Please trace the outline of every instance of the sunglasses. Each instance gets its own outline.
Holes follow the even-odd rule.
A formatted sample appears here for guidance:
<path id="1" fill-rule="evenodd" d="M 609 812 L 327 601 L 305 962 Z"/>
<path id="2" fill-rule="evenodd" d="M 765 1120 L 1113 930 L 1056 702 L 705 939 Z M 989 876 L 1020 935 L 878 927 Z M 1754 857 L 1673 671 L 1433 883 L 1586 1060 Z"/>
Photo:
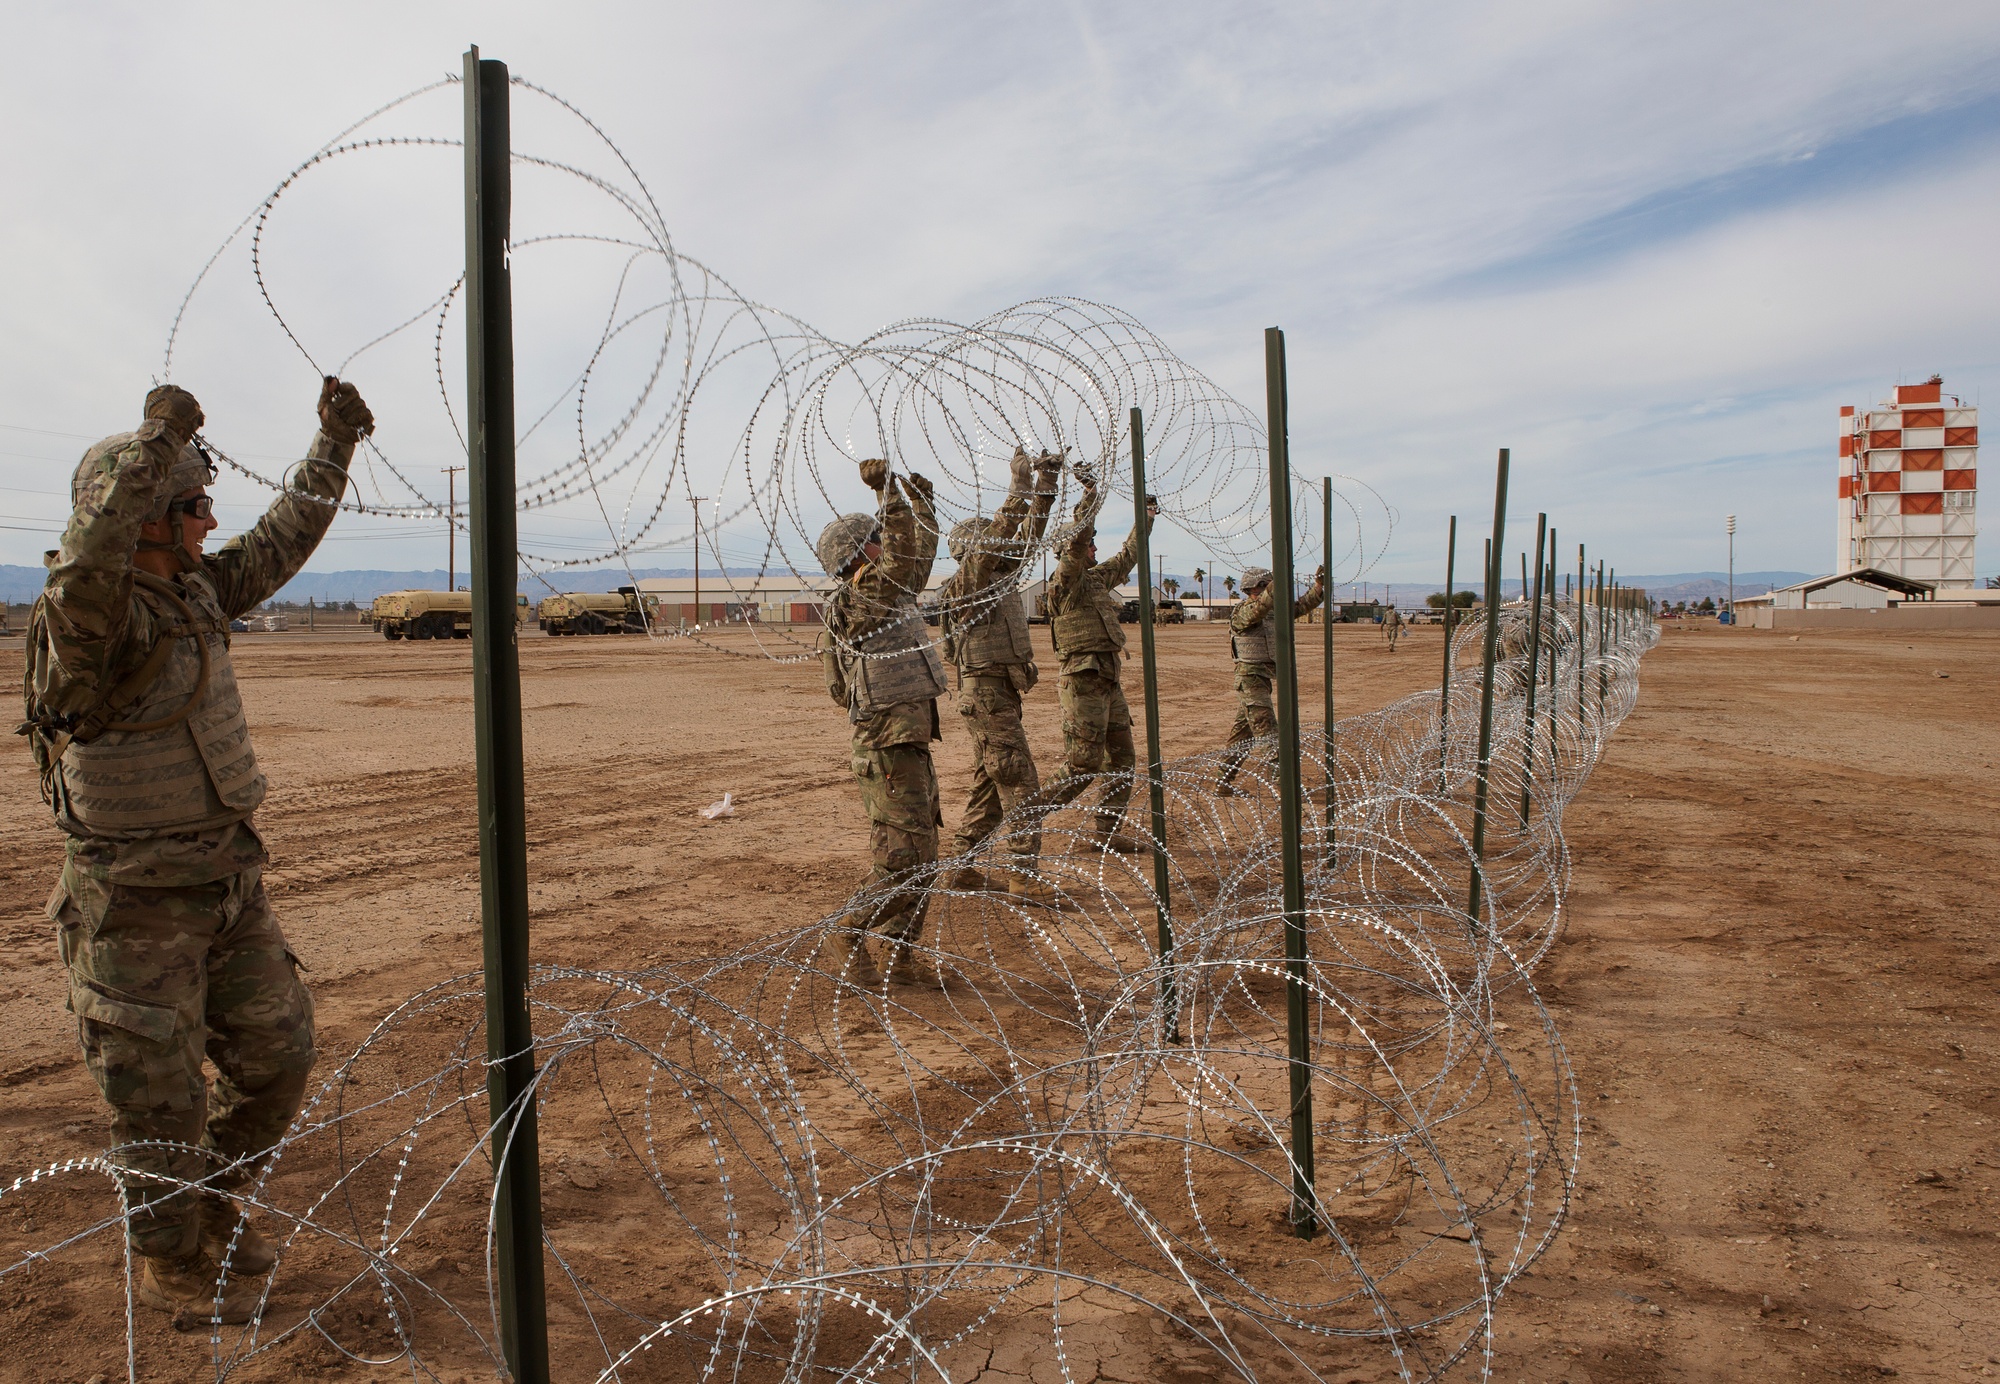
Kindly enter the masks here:
<path id="1" fill-rule="evenodd" d="M 171 502 L 169 510 L 181 512 L 203 522 L 213 517 L 213 500 L 211 496 L 205 494 L 183 499 L 178 499 Z"/>

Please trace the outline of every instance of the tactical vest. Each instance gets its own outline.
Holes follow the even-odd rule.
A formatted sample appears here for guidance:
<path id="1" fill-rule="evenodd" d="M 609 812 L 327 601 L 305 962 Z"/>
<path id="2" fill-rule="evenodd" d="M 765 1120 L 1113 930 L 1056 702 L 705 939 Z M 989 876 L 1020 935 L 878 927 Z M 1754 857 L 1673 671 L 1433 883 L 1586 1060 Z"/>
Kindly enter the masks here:
<path id="1" fill-rule="evenodd" d="M 912 603 L 893 612 L 887 621 L 857 641 L 837 640 L 835 650 L 848 691 L 850 722 L 858 723 L 899 704 L 928 701 L 948 691 L 942 661 L 928 637 L 922 614 Z"/>
<path id="2" fill-rule="evenodd" d="M 76 836 L 130 836 L 210 829 L 248 818 L 265 797 L 266 781 L 256 763 L 228 650 L 227 619 L 206 579 L 179 585 L 195 623 L 177 617 L 162 638 L 172 649 L 147 687 L 102 732 L 66 742 L 50 767 L 50 794 L 59 824 Z"/>
<path id="3" fill-rule="evenodd" d="M 1231 646 L 1233 659 L 1238 662 L 1275 665 L 1276 660 L 1272 619 L 1268 616 L 1246 632 L 1232 633 Z"/>
<path id="4" fill-rule="evenodd" d="M 1072 608 L 1052 616 L 1052 635 L 1057 651 L 1065 657 L 1096 652 L 1120 652 L 1126 647 L 1126 637 L 1118 620 L 1121 603 L 1094 572 L 1087 570 L 1074 592 Z"/>
<path id="5" fill-rule="evenodd" d="M 1024 605 L 1017 590 L 989 588 L 982 596 L 968 621 L 954 622 L 950 643 L 954 663 L 962 670 L 994 665 L 1032 663 L 1033 652 Z"/>

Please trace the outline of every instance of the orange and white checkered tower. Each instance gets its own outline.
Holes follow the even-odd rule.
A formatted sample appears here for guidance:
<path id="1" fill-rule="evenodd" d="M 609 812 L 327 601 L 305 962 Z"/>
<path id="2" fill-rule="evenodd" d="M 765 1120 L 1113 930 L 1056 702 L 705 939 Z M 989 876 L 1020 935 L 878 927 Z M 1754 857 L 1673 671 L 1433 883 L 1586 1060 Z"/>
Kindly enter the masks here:
<path id="1" fill-rule="evenodd" d="M 1892 399 L 1867 412 L 1844 405 L 1840 411 L 1837 572 L 1869 566 L 1946 589 L 1967 589 L 1975 585 L 1977 410 L 1944 393 L 1940 378 L 1923 384 L 1896 387 Z"/>

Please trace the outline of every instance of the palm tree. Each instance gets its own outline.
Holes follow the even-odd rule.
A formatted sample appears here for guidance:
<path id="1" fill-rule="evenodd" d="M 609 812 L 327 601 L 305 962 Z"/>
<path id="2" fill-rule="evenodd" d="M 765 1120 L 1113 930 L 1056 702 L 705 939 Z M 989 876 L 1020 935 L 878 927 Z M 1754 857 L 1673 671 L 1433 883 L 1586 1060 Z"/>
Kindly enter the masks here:
<path id="1" fill-rule="evenodd" d="M 1195 584 L 1196 589 L 1202 592 L 1202 599 L 1206 601 L 1206 589 L 1205 584 L 1208 574 L 1203 568 L 1196 568 L 1192 574 L 1192 580 Z"/>
<path id="2" fill-rule="evenodd" d="M 1177 579 L 1172 577 L 1165 577 L 1162 582 L 1162 588 L 1170 599 L 1177 595 L 1180 585 Z"/>
<path id="3" fill-rule="evenodd" d="M 1227 594 L 1233 601 L 1236 589 L 1237 583 L 1235 576 L 1224 576 L 1223 583 Z"/>

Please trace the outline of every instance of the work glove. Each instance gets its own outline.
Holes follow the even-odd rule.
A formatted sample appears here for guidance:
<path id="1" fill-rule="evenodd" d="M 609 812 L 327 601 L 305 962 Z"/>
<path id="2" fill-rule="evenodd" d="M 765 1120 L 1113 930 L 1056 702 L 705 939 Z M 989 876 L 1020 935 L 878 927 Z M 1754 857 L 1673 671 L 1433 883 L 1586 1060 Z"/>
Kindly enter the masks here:
<path id="1" fill-rule="evenodd" d="M 1010 463 L 1010 477 L 1014 490 L 1025 491 L 1030 485 L 1032 461 L 1024 449 L 1017 445 Z"/>
<path id="2" fill-rule="evenodd" d="M 203 410 L 193 395 L 184 389 L 171 385 L 162 385 L 150 390 L 145 400 L 144 419 L 162 421 L 177 447 L 184 447 L 201 428 L 205 420 Z"/>
<path id="3" fill-rule="evenodd" d="M 374 417 L 354 384 L 326 375 L 317 407 L 322 429 L 334 442 L 350 445 L 357 443 L 362 435 L 373 435 Z"/>
<path id="4" fill-rule="evenodd" d="M 889 477 L 888 463 L 885 459 L 875 458 L 861 461 L 859 465 L 861 478 L 870 489 L 880 492 L 886 487 Z"/>
<path id="5" fill-rule="evenodd" d="M 905 494 L 914 506 L 921 498 L 922 502 L 928 503 L 933 493 L 933 485 L 927 478 L 915 473 L 899 478 Z"/>

